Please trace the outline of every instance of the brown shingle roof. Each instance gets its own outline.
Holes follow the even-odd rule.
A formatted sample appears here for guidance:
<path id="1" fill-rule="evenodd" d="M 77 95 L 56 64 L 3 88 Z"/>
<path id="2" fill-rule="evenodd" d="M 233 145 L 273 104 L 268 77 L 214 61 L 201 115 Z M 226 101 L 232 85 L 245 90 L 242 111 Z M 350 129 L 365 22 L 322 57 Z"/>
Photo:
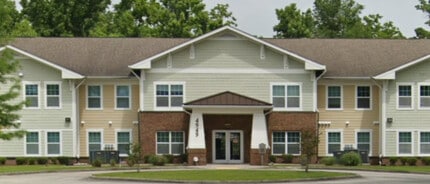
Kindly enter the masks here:
<path id="1" fill-rule="evenodd" d="M 127 76 L 130 72 L 128 66 L 146 58 L 161 52 L 167 49 L 189 40 L 190 39 L 176 39 L 154 38 L 16 38 L 11 45 L 39 57 L 83 75 L 88 76 Z"/>
<path id="2" fill-rule="evenodd" d="M 201 106 L 272 106 L 272 104 L 252 98 L 235 93 L 228 91 L 224 91 L 226 92 L 223 92 L 206 97 L 189 102 L 184 104 L 185 106 L 189 105 L 194 106 L 194 105 Z"/>
<path id="3" fill-rule="evenodd" d="M 277 46 L 295 53 L 326 66 L 327 72 L 324 77 L 368 77 L 377 75 L 412 61 L 430 54 L 430 40 L 394 40 L 372 39 L 264 39 L 264 40 Z"/>

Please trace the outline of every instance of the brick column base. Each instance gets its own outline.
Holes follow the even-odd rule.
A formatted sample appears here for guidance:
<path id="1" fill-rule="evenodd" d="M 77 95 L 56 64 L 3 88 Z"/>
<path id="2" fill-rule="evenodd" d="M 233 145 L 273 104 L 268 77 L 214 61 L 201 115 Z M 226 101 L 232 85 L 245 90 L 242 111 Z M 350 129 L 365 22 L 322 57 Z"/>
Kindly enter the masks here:
<path id="1" fill-rule="evenodd" d="M 259 149 L 251 149 L 250 152 L 250 165 L 261 165 L 261 156 L 259 152 Z M 270 151 L 271 150 L 267 150 L 265 156 L 264 154 L 264 158 L 263 165 L 267 165 L 268 163 L 268 159 Z"/>
<path id="2" fill-rule="evenodd" d="M 207 164 L 206 149 L 188 149 L 188 165 L 205 165 Z M 194 163 L 193 158 L 196 157 L 198 158 L 198 162 L 196 163 Z"/>

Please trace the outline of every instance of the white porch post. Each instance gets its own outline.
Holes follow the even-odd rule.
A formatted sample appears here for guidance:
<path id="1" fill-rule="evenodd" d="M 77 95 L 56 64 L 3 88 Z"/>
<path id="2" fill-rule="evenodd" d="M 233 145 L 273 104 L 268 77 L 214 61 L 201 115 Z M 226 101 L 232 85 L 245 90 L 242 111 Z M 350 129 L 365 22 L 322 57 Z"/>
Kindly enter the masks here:
<path id="1" fill-rule="evenodd" d="M 263 143 L 266 144 L 266 148 L 270 148 L 270 146 L 268 142 L 268 136 L 267 131 L 266 120 L 263 110 L 256 112 L 253 113 L 252 129 L 251 140 L 251 149 L 259 149 L 259 144 Z"/>
<path id="2" fill-rule="evenodd" d="M 205 143 L 205 138 L 203 121 L 203 117 L 201 112 L 194 109 L 190 117 L 189 126 L 188 145 L 188 149 L 204 149 L 206 148 Z"/>

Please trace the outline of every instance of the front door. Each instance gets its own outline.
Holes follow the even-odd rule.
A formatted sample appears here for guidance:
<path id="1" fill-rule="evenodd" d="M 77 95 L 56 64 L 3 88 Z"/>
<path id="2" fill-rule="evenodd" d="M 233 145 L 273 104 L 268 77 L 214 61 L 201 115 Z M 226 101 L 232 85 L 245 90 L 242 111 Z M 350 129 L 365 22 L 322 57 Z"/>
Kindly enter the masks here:
<path id="1" fill-rule="evenodd" d="M 242 131 L 238 130 L 214 130 L 213 133 L 213 163 L 243 163 L 243 135 Z"/>

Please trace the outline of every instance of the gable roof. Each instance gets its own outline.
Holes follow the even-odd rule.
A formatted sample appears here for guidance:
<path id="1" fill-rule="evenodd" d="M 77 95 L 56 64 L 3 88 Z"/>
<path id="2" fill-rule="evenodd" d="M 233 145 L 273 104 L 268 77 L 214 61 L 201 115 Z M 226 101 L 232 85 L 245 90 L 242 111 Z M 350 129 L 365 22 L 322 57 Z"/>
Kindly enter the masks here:
<path id="1" fill-rule="evenodd" d="M 327 73 L 322 77 L 329 78 L 358 78 L 365 77 L 369 78 L 399 67 L 429 55 L 430 53 L 430 40 L 399 40 L 377 39 L 263 39 L 282 48 L 306 57 L 323 64 L 327 67 Z"/>
<path id="2" fill-rule="evenodd" d="M 228 91 L 224 91 L 226 92 L 223 92 L 206 97 L 195 100 L 190 102 L 184 103 L 184 107 L 197 106 L 251 106 L 256 107 L 261 106 L 266 107 L 270 107 L 273 105 L 272 104 L 252 98 L 232 92 Z"/>

